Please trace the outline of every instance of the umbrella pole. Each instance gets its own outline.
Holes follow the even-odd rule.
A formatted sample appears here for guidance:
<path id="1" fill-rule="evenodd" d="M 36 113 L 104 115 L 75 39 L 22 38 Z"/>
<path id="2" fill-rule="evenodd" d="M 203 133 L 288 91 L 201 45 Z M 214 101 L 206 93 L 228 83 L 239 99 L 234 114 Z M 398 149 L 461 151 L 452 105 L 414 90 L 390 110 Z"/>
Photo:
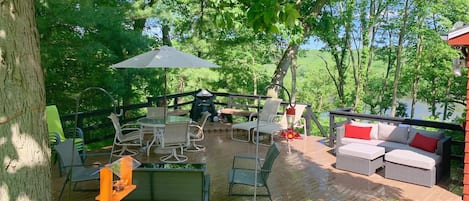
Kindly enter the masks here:
<path id="1" fill-rule="evenodd" d="M 163 104 L 164 110 L 164 122 L 166 123 L 167 107 L 168 104 L 167 103 L 166 93 L 167 87 L 167 68 L 164 68 L 164 93 L 163 102 L 164 106 Z"/>

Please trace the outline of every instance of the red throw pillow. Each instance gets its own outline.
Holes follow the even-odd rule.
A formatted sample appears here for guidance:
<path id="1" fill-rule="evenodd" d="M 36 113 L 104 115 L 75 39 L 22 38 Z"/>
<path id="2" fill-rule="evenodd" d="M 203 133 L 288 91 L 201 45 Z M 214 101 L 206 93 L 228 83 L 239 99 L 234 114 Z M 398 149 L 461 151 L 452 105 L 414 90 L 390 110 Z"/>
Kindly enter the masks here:
<path id="1" fill-rule="evenodd" d="M 416 133 L 416 134 L 410 145 L 410 146 L 424 150 L 428 152 L 434 153 L 437 147 L 438 139 L 433 138 L 425 136 L 419 133 Z"/>
<path id="2" fill-rule="evenodd" d="M 370 137 L 370 134 L 372 127 L 366 127 L 356 126 L 348 124 L 345 124 L 345 137 L 363 139 L 368 140 L 372 139 Z"/>

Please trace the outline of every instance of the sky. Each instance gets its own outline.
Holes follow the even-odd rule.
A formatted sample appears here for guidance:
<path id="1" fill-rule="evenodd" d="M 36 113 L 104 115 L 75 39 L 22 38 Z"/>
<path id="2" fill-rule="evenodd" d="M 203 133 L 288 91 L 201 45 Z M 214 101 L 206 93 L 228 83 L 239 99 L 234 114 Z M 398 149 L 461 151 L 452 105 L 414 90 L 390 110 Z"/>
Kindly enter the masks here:
<path id="1" fill-rule="evenodd" d="M 317 50 L 322 48 L 325 44 L 321 41 L 314 37 L 310 37 L 305 44 L 301 45 L 300 48 L 300 49 L 309 50 Z"/>

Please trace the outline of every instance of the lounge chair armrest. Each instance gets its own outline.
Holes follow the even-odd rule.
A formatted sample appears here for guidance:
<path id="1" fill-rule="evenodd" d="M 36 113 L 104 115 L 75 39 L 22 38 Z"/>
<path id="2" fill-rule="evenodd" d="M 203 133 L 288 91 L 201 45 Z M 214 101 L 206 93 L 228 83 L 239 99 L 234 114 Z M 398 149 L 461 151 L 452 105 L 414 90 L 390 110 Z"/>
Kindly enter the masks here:
<path id="1" fill-rule="evenodd" d="M 268 120 L 268 122 L 275 122 L 275 120 L 279 115 L 275 114 L 276 115 L 269 115 Z M 281 118 L 282 115 L 280 115 L 280 117 Z"/>
<path id="2" fill-rule="evenodd" d="M 202 127 L 198 125 L 194 124 L 189 125 L 190 128 L 195 128 L 202 129 Z"/>
<path id="3" fill-rule="evenodd" d="M 251 112 L 248 118 L 250 122 L 251 121 L 252 121 L 253 118 L 258 116 L 258 113 L 256 112 Z"/>

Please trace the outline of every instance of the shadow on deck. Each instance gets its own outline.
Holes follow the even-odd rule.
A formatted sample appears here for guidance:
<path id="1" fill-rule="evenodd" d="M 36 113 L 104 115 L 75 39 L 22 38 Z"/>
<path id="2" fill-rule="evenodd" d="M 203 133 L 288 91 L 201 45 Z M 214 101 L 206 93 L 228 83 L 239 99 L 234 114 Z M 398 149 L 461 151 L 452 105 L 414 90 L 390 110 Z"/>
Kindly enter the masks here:
<path id="1" fill-rule="evenodd" d="M 281 153 L 274 164 L 273 171 L 268 181 L 273 200 L 279 201 L 296 200 L 417 200 L 461 200 L 461 196 L 449 192 L 445 180 L 439 183 L 431 188 L 405 183 L 384 178 L 384 169 L 379 170 L 377 174 L 366 176 L 335 169 L 335 155 L 332 153 L 333 149 L 327 146 L 323 137 L 308 136 L 305 140 L 296 140 L 291 143 L 292 153 L 287 153 L 288 149 L 286 142 L 280 139 L 275 139 Z M 207 171 L 211 177 L 210 200 L 215 201 L 228 200 L 228 190 L 227 175 L 232 163 L 233 155 L 255 155 L 256 146 L 252 143 L 237 142 L 230 139 L 229 125 L 225 126 L 218 124 L 206 132 L 206 139 L 200 143 L 207 147 L 206 152 L 192 153 L 187 153 L 190 162 L 207 162 Z M 71 191 L 70 196 L 67 188 L 61 200 L 93 200 L 99 192 L 79 192 Z M 57 199 L 64 180 L 58 176 L 57 166 L 54 166 L 52 178 L 53 192 L 53 197 Z M 158 162 L 161 155 L 151 153 L 150 158 L 144 154 L 140 154 L 134 157 L 141 162 Z M 106 163 L 109 159 L 109 155 L 93 155 L 87 159 L 87 163 L 99 162 Z M 99 181 L 79 183 L 79 188 L 99 188 Z M 264 156 L 267 150 L 267 146 L 259 146 L 259 155 Z M 253 200 L 253 197 L 234 197 L 230 200 Z M 257 197 L 257 200 L 269 200 L 264 197 Z"/>

